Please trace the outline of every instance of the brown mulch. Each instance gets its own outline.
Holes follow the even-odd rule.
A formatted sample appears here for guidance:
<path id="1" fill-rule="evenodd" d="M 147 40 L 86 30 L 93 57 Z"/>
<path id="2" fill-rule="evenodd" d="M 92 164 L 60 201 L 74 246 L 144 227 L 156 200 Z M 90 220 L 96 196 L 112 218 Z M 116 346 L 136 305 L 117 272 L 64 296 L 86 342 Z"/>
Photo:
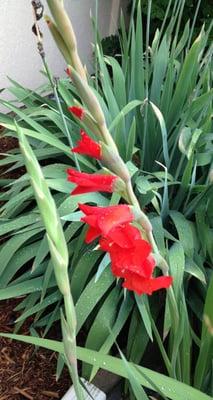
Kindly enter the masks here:
<path id="1" fill-rule="evenodd" d="M 20 342 L 9 340 L 0 336 L 0 400 L 42 400 L 61 399 L 71 384 L 68 372 L 64 368 L 61 378 L 56 383 L 56 372 L 57 354 L 41 348 L 36 351 L 34 346 Z M 14 309 L 20 300 L 14 299 L 0 302 L 0 332 L 12 333 L 14 329 L 14 320 L 18 317 L 18 313 L 14 313 Z M 18 142 L 16 138 L 2 136 L 2 128 L 0 125 L 0 153 L 6 153 L 10 150 L 14 149 L 18 147 Z M 12 179 L 20 177 L 24 173 L 25 169 L 21 168 L 15 171 L 7 172 L 8 166 L 1 166 L 0 173 L 1 178 Z M 29 326 L 32 321 L 28 321 L 21 329 L 20 334 L 24 334 L 29 335 Z M 0 159 L 4 156 L 0 155 Z"/>
<path id="2" fill-rule="evenodd" d="M 0 125 L 0 160 L 1 159 L 5 157 L 1 155 L 1 153 L 6 153 L 10 151 L 8 150 L 12 150 L 18 147 L 18 141 L 16 138 L 3 136 L 3 133 Z M 5 165 L 7 166 L 0 166 L 0 177 L 6 179 L 16 179 L 20 177 L 25 171 L 25 169 L 24 168 L 20 168 L 16 170 L 8 172 L 6 172 L 9 167 L 9 165 Z"/>
<path id="3" fill-rule="evenodd" d="M 64 368 L 61 378 L 56 383 L 56 370 L 57 354 L 47 350 L 40 348 L 36 351 L 34 346 L 20 342 L 9 340 L 0 336 L 0 400 L 46 400 L 61 399 L 71 385 L 68 372 Z M 12 333 L 14 328 L 14 321 L 19 314 L 13 311 L 19 300 L 12 299 L 0 302 L 0 332 Z M 20 333 L 29 335 L 28 328 L 29 322 L 23 325 Z"/>

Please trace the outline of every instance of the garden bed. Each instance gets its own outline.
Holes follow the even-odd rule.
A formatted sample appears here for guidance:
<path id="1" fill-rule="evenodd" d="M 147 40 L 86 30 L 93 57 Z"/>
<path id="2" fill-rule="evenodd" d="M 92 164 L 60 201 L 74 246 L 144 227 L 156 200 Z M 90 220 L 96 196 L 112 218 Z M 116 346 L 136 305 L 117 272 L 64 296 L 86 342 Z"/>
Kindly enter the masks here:
<path id="1" fill-rule="evenodd" d="M 62 376 L 56 383 L 56 372 L 57 354 L 51 352 L 41 348 L 35 351 L 35 347 L 21 342 L 12 341 L 5 338 L 0 337 L 0 400 L 22 400 L 26 399 L 33 400 L 61 399 L 70 386 L 70 378 L 68 372 L 65 370 Z M 0 331 L 10 333 L 14 331 L 14 323 L 19 314 L 18 312 L 14 312 L 14 309 L 20 301 L 19 298 L 0 302 Z M 5 153 L 17 147 L 18 143 L 17 139 L 10 137 L 0 137 L 0 153 Z M 0 176 L 8 179 L 13 178 L 18 178 L 23 172 L 24 168 L 18 170 L 5 173 L 7 168 L 1 167 L 0 172 Z M 29 319 L 23 326 L 20 333 L 25 334 L 29 334 L 29 328 L 32 320 Z"/>
<path id="2" fill-rule="evenodd" d="M 1 337 L 0 340 L 0 400 L 42 400 L 61 399 L 70 386 L 70 381 L 69 374 L 64 370 L 61 378 L 56 383 L 56 372 L 57 354 L 41 348 L 35 351 L 35 347 L 24 343 L 9 340 Z M 18 313 L 13 311 L 19 301 L 14 299 L 5 301 L 0 303 L 0 331 L 9 333 L 14 331 L 14 320 L 18 317 Z M 21 334 L 29 334 L 29 327 L 30 321 L 28 320 L 23 326 L 21 330 Z"/>
<path id="3" fill-rule="evenodd" d="M 3 130 L 0 125 L 0 160 L 1 159 L 5 157 L 2 155 L 1 154 L 4 154 L 10 151 L 11 150 L 16 149 L 18 146 L 18 142 L 16 138 L 10 137 L 5 136 L 7 137 L 2 136 L 3 132 Z M 17 170 L 9 172 L 6 172 L 7 168 L 8 170 L 8 165 L 4 166 L 1 166 L 0 169 L 0 178 L 9 179 L 16 179 L 20 177 L 23 173 L 25 170 L 24 168 L 20 168 Z"/>

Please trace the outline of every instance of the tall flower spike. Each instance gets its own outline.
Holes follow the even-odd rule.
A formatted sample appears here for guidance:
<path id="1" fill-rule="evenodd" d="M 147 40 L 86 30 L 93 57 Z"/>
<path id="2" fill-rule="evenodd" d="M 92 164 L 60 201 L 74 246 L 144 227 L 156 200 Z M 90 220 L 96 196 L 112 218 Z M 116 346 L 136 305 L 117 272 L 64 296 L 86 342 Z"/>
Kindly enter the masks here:
<path id="1" fill-rule="evenodd" d="M 134 217 L 130 206 L 126 205 L 118 205 L 106 207 L 90 206 L 82 204 L 79 204 L 79 209 L 86 215 L 81 220 L 89 225 L 89 228 L 85 239 L 86 243 L 89 243 L 101 235 L 105 237 L 110 236 L 111 240 L 115 239 L 116 235 L 116 230 L 123 224 L 133 221 Z"/>
<path id="2" fill-rule="evenodd" d="M 68 177 L 68 181 L 76 184 L 78 186 L 70 193 L 73 195 L 99 191 L 107 192 L 111 193 L 115 191 L 119 191 L 119 188 L 122 188 L 122 184 L 123 184 L 122 180 L 118 177 L 114 175 L 98 174 L 90 174 L 77 171 L 73 169 L 67 169 Z"/>
<path id="3" fill-rule="evenodd" d="M 78 53 L 77 47 L 77 43 L 74 31 L 70 20 L 64 7 L 63 1 L 59 0 L 47 0 L 48 5 L 58 30 L 69 52 L 70 63 L 72 64 L 73 68 L 77 71 L 80 76 L 82 80 L 86 82 L 87 79 L 86 74 Z"/>
<path id="4" fill-rule="evenodd" d="M 87 155 L 93 157 L 97 159 L 101 160 L 102 156 L 102 152 L 101 145 L 92 139 L 91 139 L 82 129 L 80 133 L 81 135 L 81 140 L 78 141 L 76 147 L 72 149 L 72 152 Z"/>
<path id="5" fill-rule="evenodd" d="M 44 20 L 45 20 L 50 31 L 56 43 L 66 62 L 69 63 L 71 62 L 69 51 L 66 44 L 63 39 L 57 27 L 50 17 L 46 15 L 44 15 Z"/>

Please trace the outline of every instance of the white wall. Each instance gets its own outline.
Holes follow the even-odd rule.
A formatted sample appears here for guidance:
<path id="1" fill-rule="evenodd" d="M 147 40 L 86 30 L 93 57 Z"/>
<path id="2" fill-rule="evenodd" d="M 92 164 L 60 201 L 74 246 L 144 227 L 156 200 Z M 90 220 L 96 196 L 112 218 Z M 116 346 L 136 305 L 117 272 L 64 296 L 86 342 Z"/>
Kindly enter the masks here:
<path id="1" fill-rule="evenodd" d="M 43 67 L 36 47 L 36 39 L 31 31 L 31 27 L 33 23 L 31 3 L 31 0 L 0 0 L 0 89 L 9 85 L 7 78 L 8 76 L 16 80 L 22 85 L 33 89 L 39 86 L 44 81 L 44 77 L 40 74 L 39 70 Z M 71 18 L 76 33 L 80 54 L 84 62 L 88 64 L 88 70 L 91 63 L 91 55 L 92 51 L 91 42 L 93 41 L 90 17 L 90 9 L 94 10 L 95 0 L 63 0 Z M 99 0 L 99 25 L 102 36 L 106 36 L 114 30 L 116 30 L 117 18 L 116 14 L 120 0 Z M 61 76 L 64 72 L 65 66 L 63 58 L 59 52 L 51 36 L 45 23 L 41 21 L 40 26 L 44 36 L 44 44 L 48 62 L 55 76 Z M 46 12 L 48 12 L 45 0 L 43 0 Z"/>

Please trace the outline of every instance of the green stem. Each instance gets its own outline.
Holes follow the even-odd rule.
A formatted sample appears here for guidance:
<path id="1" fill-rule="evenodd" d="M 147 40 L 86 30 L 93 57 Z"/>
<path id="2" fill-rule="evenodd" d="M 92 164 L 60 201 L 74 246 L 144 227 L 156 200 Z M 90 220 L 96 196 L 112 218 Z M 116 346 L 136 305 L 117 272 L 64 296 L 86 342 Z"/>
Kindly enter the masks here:
<path id="1" fill-rule="evenodd" d="M 152 4 L 152 0 L 148 0 L 147 20 L 146 35 L 146 43 L 145 64 L 145 97 L 147 101 L 145 105 L 144 128 L 143 140 L 142 157 L 142 166 L 144 166 L 144 159 L 145 161 L 146 148 L 147 131 L 148 123 L 148 109 L 149 89 L 149 46 L 150 26 L 151 10 Z"/>
<path id="2" fill-rule="evenodd" d="M 159 35 L 159 41 L 161 37 L 164 30 L 164 29 L 168 16 L 172 3 L 172 0 L 169 0 L 166 11 L 164 17 L 161 27 Z"/>
<path id="3" fill-rule="evenodd" d="M 95 7 L 95 28 L 94 26 L 95 32 L 94 31 L 95 37 L 95 87 L 97 92 L 99 91 L 98 82 L 98 56 L 97 52 L 98 40 L 98 0 L 96 0 Z"/>
<path id="4" fill-rule="evenodd" d="M 190 32 L 190 33 L 187 45 L 186 53 L 188 53 L 190 47 L 193 34 L 196 21 L 197 17 L 201 2 L 201 0 L 198 0 L 198 1 L 194 15 L 194 16 L 191 29 Z"/>
<path id="5" fill-rule="evenodd" d="M 159 349 L 167 370 L 169 376 L 172 377 L 172 374 L 171 363 L 168 356 L 166 352 L 161 338 L 155 324 L 154 320 L 151 317 L 151 321 L 153 332 L 155 336 L 155 338 L 158 344 Z"/>
<path id="6" fill-rule="evenodd" d="M 129 203 L 136 207 L 137 210 L 138 208 L 139 215 L 138 220 L 142 227 L 145 231 L 148 236 L 152 230 L 152 226 L 148 218 L 145 214 L 141 209 L 137 198 L 134 193 L 131 181 L 131 178 L 130 175 L 128 181 L 124 182 L 126 183 L 126 191 L 128 196 L 129 202 Z M 154 237 L 153 240 L 154 242 Z"/>
<path id="7" fill-rule="evenodd" d="M 172 285 L 168 290 L 168 301 L 170 312 L 171 318 L 172 316 L 174 330 L 177 330 L 179 327 L 179 314 L 177 305 L 173 288 L 172 289 Z"/>
<path id="8" fill-rule="evenodd" d="M 126 180 L 124 177 L 125 186 L 126 184 L 126 189 L 127 201 L 135 207 L 138 212 L 138 217 L 137 219 L 140 224 L 146 233 L 148 239 L 152 247 L 153 251 L 158 257 L 159 262 L 159 266 L 161 269 L 164 275 L 168 275 L 168 266 L 166 262 L 162 256 L 161 256 L 154 238 L 152 230 L 152 226 L 147 216 L 141 209 L 140 205 L 132 187 L 131 177 L 127 169 L 127 173 Z M 118 163 L 121 158 L 118 152 L 117 147 L 112 137 L 105 124 L 101 126 L 101 130 L 105 143 L 114 150 L 115 150 L 118 156 Z M 110 165 L 110 159 L 109 162 Z"/>
<path id="9" fill-rule="evenodd" d="M 70 284 L 69 287 L 69 291 L 64 296 L 64 301 L 65 311 L 67 323 L 71 331 L 75 334 L 76 334 L 76 324 L 77 326 L 76 320 L 75 309 L 71 293 Z"/>
<path id="10" fill-rule="evenodd" d="M 68 359 L 68 367 L 70 371 L 76 396 L 78 400 L 83 400 L 85 399 L 81 385 L 79 381 L 78 371 L 77 366 L 76 341 L 76 318 L 75 309 L 72 296 L 71 294 L 70 283 L 69 285 L 69 289 L 65 295 L 64 293 L 64 302 L 66 319 L 69 331 L 70 342 L 70 346 L 72 350 L 72 359 Z M 68 276 L 67 277 L 69 280 Z"/>
<path id="11" fill-rule="evenodd" d="M 105 123 L 101 125 L 99 125 L 99 126 L 102 136 L 103 139 L 105 143 L 109 145 L 116 153 L 117 154 L 119 154 L 118 151 L 117 147 L 107 127 Z"/>

